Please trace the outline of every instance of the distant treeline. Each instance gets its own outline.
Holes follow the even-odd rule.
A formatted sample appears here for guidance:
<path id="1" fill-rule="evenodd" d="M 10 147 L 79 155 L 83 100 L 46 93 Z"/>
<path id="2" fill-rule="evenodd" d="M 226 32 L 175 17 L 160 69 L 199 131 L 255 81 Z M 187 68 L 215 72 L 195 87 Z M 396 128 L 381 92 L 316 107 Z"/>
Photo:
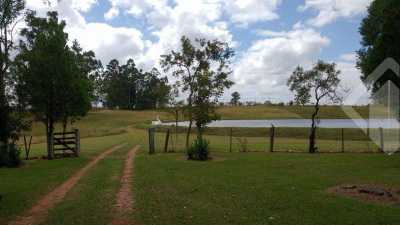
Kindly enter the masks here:
<path id="1" fill-rule="evenodd" d="M 169 84 L 166 76 L 162 76 L 158 70 L 154 68 L 150 71 L 146 72 L 136 67 L 134 60 L 129 59 L 125 65 L 120 65 L 119 61 L 115 59 L 109 62 L 102 74 L 99 75 L 98 82 L 98 95 L 96 99 L 102 102 L 105 107 L 113 109 L 127 109 L 131 110 L 136 109 L 152 109 L 166 106 L 169 101 L 171 88 Z"/>

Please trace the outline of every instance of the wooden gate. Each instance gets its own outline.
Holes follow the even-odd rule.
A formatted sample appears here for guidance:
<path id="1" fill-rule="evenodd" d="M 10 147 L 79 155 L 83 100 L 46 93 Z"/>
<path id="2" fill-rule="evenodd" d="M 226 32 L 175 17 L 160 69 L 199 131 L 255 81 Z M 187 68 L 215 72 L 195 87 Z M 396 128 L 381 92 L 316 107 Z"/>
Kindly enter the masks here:
<path id="1" fill-rule="evenodd" d="M 63 133 L 64 132 L 54 133 L 53 136 L 53 146 L 54 156 L 64 156 L 62 157 L 69 156 L 74 156 L 78 157 L 80 152 L 80 136 L 79 131 L 80 130 L 76 129 L 75 130 L 71 132 L 67 132 Z"/>

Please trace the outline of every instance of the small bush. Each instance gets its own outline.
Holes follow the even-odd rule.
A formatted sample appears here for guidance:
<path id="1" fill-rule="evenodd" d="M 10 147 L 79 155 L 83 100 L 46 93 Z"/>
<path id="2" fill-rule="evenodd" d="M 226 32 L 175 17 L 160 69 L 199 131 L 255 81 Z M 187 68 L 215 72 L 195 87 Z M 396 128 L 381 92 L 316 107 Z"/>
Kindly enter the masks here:
<path id="1" fill-rule="evenodd" d="M 20 154 L 20 150 L 16 144 L 9 144 L 7 145 L 1 145 L 0 148 L 0 167 L 18 167 L 21 163 Z"/>
<path id="2" fill-rule="evenodd" d="M 198 138 L 193 142 L 192 146 L 188 149 L 187 154 L 189 160 L 194 160 L 205 161 L 209 159 L 209 143 L 207 140 L 200 138 Z"/>

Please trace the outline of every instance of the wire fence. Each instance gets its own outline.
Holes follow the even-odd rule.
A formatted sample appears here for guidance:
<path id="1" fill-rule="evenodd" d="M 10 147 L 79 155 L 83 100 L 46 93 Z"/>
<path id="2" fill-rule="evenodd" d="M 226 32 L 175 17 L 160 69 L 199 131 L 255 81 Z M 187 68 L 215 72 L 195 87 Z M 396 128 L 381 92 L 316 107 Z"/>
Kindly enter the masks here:
<path id="1" fill-rule="evenodd" d="M 299 153 L 308 152 L 310 128 L 304 128 L 271 127 L 273 128 L 206 128 L 203 136 L 210 144 L 210 148 L 211 152 L 288 152 Z M 317 152 L 324 153 L 381 153 L 385 146 L 394 145 L 389 139 L 384 137 L 391 136 L 393 140 L 399 140 L 399 131 L 394 129 L 373 129 L 335 128 L 318 128 L 316 140 Z M 172 126 L 168 127 L 153 127 L 149 133 L 154 132 L 153 148 L 155 153 L 168 152 L 185 152 L 186 146 L 186 128 Z M 190 144 L 196 137 L 196 131 L 193 129 L 190 136 Z M 371 138 L 372 134 L 376 134 L 377 138 Z"/>

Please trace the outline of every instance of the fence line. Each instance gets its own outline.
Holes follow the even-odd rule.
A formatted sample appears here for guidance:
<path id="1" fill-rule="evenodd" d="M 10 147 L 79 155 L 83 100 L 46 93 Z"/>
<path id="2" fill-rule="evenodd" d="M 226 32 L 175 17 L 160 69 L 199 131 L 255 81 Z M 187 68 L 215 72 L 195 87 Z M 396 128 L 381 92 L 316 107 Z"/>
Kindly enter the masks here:
<path id="1" fill-rule="evenodd" d="M 308 148 L 309 128 L 289 128 L 272 126 L 269 128 L 235 128 L 231 127 L 225 128 L 206 128 L 204 132 L 204 137 L 209 141 L 212 152 L 245 152 L 249 151 L 262 152 L 307 152 Z M 380 140 L 378 144 L 372 141 L 369 137 L 370 129 L 365 134 L 361 129 L 345 128 L 319 128 L 317 132 L 317 142 L 318 152 L 325 153 L 375 153 L 384 150 L 383 128 L 376 129 L 379 134 Z M 172 127 L 157 127 L 149 129 L 149 152 L 153 153 L 158 152 L 185 152 L 185 128 L 178 128 Z M 193 130 L 190 142 L 197 136 Z"/>

